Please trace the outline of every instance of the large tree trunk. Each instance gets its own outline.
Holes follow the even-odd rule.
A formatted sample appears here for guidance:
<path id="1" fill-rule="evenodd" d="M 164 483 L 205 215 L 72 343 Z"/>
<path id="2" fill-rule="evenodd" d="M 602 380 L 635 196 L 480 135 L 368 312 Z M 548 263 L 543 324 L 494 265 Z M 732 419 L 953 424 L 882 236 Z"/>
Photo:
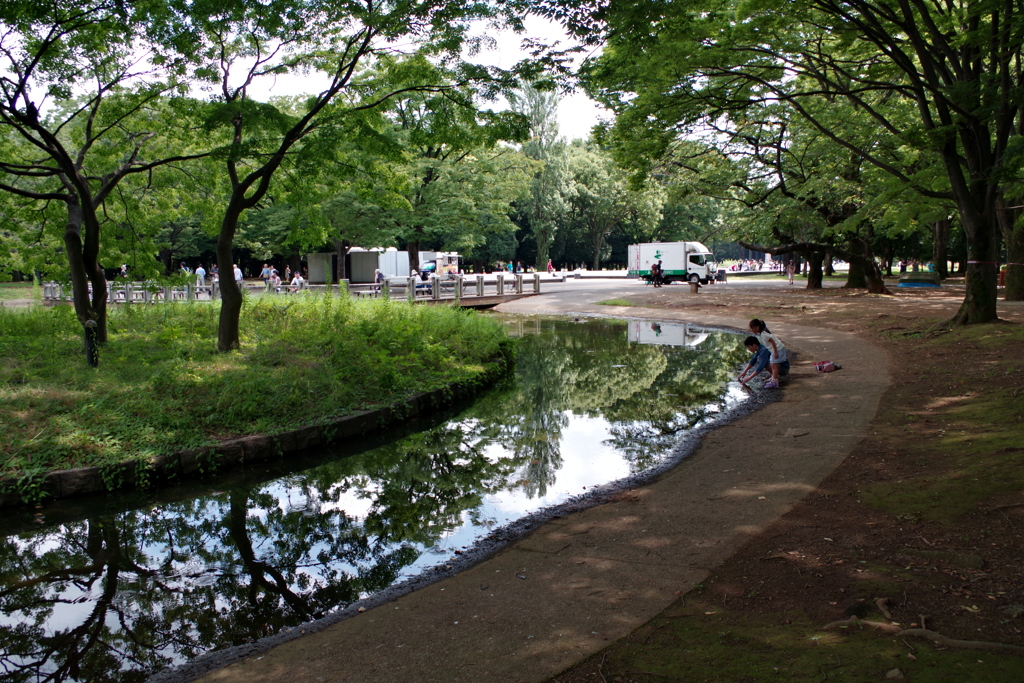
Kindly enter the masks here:
<path id="1" fill-rule="evenodd" d="M 949 277 L 948 266 L 948 251 L 947 247 L 951 225 L 949 219 L 944 219 L 933 223 L 933 261 L 935 272 L 939 274 L 940 279 L 945 279 Z"/>
<path id="2" fill-rule="evenodd" d="M 847 280 L 843 287 L 855 289 L 867 289 L 867 280 L 865 274 L 865 269 L 861 262 L 854 260 L 850 260 Z"/>
<path id="3" fill-rule="evenodd" d="M 833 255 L 830 251 L 825 253 L 824 270 L 824 276 L 833 276 L 835 272 L 833 265 Z"/>
<path id="4" fill-rule="evenodd" d="M 547 261 L 549 260 L 550 248 L 553 241 L 556 226 L 548 221 L 543 228 L 534 230 L 534 236 L 536 241 L 537 251 L 535 265 L 538 272 L 545 272 L 547 267 Z"/>
<path id="5" fill-rule="evenodd" d="M 823 277 L 822 270 L 822 266 L 824 259 L 824 253 L 817 251 L 813 251 L 809 253 L 808 262 L 808 272 L 806 289 L 822 289 L 822 283 Z"/>
<path id="6" fill-rule="evenodd" d="M 595 271 L 599 270 L 600 259 L 600 255 L 604 240 L 604 232 L 603 231 L 597 231 L 591 234 L 591 244 L 593 252 L 592 259 L 592 265 L 591 270 Z"/>
<path id="7" fill-rule="evenodd" d="M 965 226 L 968 236 L 968 257 L 965 276 L 965 298 L 958 312 L 951 318 L 950 323 L 959 325 L 980 324 L 998 320 L 996 305 L 998 243 L 994 226 L 985 225 L 985 221 L 980 221 L 971 228 Z M 961 212 L 961 217 L 966 224 L 972 219 Z"/>
<path id="8" fill-rule="evenodd" d="M 862 240 L 864 252 L 864 273 L 867 289 L 869 293 L 882 294 L 891 294 L 886 286 L 880 269 L 874 257 L 870 239 Z"/>
<path id="9" fill-rule="evenodd" d="M 876 263 L 870 262 L 865 268 L 865 277 L 867 284 L 867 289 L 869 293 L 884 294 L 891 294 L 886 286 L 880 270 Z"/>
<path id="10" fill-rule="evenodd" d="M 240 345 L 239 327 L 240 313 L 243 301 L 243 292 L 235 282 L 232 255 L 233 238 L 241 210 L 233 199 L 225 211 L 216 247 L 221 297 L 221 306 L 218 327 L 218 351 L 223 352 L 238 349 Z"/>
<path id="11" fill-rule="evenodd" d="M 411 275 L 418 275 L 420 263 L 419 260 L 419 253 L 421 245 L 421 241 L 418 237 L 418 239 L 406 241 L 406 249 L 408 253 L 409 269 Z"/>
<path id="12" fill-rule="evenodd" d="M 997 309 L 997 283 L 999 222 L 997 217 L 1000 198 L 996 176 L 988 172 L 996 168 L 992 163 L 987 132 L 961 128 L 959 132 L 960 148 L 951 140 L 940 149 L 967 242 L 967 259 L 965 277 L 965 298 L 958 312 L 948 321 L 955 325 L 983 324 L 998 320 Z M 962 157 L 966 157 L 970 176 L 966 175 Z"/>

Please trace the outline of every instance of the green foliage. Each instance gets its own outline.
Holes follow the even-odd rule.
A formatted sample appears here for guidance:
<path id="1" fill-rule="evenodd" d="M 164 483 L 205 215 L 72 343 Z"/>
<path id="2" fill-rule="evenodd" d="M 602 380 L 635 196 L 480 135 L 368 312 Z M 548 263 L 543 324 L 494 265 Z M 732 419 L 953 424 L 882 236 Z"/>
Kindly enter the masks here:
<path id="1" fill-rule="evenodd" d="M 655 186 L 637 189 L 630 186 L 626 172 L 615 165 L 613 158 L 592 144 L 577 143 L 569 146 L 568 171 L 572 181 L 572 188 L 569 201 L 569 231 L 573 238 L 586 247 L 592 269 L 597 269 L 601 261 L 608 259 L 606 239 L 616 230 L 626 234 L 642 235 L 652 233 L 660 218 L 664 195 L 662 188 Z"/>
<path id="2" fill-rule="evenodd" d="M 99 370 L 68 361 L 83 354 L 81 334 L 72 311 L 65 307 L 22 311 L 0 310 L 0 424 L 5 434 L 3 474 L 16 477 L 33 468 L 55 469 L 135 460 L 147 463 L 152 457 L 238 435 L 277 432 L 342 416 L 355 410 L 397 402 L 417 392 L 477 376 L 485 363 L 496 355 L 504 333 L 496 323 L 458 308 L 412 306 L 385 300 L 358 302 L 345 298 L 312 295 L 283 298 L 247 297 L 241 334 L 246 343 L 244 352 L 217 355 L 214 349 L 218 307 L 200 303 L 118 307 L 111 310 L 110 327 L 113 341 L 103 347 Z"/>
<path id="3" fill-rule="evenodd" d="M 530 158 L 542 162 L 543 166 L 535 173 L 528 195 L 518 203 L 523 215 L 521 220 L 527 224 L 536 244 L 536 256 L 534 264 L 539 271 L 545 269 L 549 256 L 549 250 L 559 228 L 565 221 L 569 212 L 568 200 L 572 190 L 568 169 L 566 145 L 558 139 L 557 109 L 559 98 L 557 93 L 551 90 L 543 90 L 524 82 L 519 90 L 509 97 L 513 110 L 529 118 L 530 136 L 523 146 L 523 153 Z"/>

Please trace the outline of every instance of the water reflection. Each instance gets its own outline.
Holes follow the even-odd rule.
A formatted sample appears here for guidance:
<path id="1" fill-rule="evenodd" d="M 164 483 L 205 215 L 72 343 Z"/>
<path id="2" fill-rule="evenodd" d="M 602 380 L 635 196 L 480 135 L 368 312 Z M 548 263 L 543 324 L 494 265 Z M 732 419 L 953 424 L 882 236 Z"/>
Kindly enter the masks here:
<path id="1" fill-rule="evenodd" d="M 435 564 L 487 532 L 528 512 L 657 463 L 682 432 L 741 395 L 726 384 L 745 354 L 736 337 L 665 323 L 512 319 L 509 330 L 522 336 L 515 374 L 456 417 L 438 426 L 356 454 L 341 450 L 326 454 L 323 464 L 255 484 L 219 480 L 223 489 L 112 510 L 106 509 L 58 523 L 27 525 L 0 543 L 0 669 L 8 681 L 141 681 L 154 671 L 215 649 L 254 640 L 317 617 Z M 111 499 L 95 503 L 108 509 Z"/>

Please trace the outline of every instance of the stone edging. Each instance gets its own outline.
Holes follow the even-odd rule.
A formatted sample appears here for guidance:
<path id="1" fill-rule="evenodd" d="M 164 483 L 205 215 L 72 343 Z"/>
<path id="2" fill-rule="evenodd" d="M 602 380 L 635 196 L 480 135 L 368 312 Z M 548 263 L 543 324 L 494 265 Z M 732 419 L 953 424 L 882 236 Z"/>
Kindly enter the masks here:
<path id="1" fill-rule="evenodd" d="M 42 476 L 40 481 L 31 483 L 31 488 L 40 490 L 44 500 L 49 500 L 146 487 L 158 482 L 172 482 L 209 474 L 247 463 L 266 461 L 281 457 L 288 453 L 330 444 L 344 439 L 367 434 L 399 421 L 425 415 L 451 404 L 454 400 L 472 395 L 507 371 L 512 361 L 511 348 L 505 346 L 500 357 L 489 363 L 478 377 L 412 396 L 403 403 L 355 413 L 318 425 L 312 425 L 273 435 L 255 435 L 223 440 L 216 445 L 189 449 L 158 457 L 148 462 L 130 461 L 100 467 L 96 466 L 53 471 Z M 20 479 L 0 479 L 0 508 L 32 504 L 23 500 L 20 489 L 26 486 Z"/>

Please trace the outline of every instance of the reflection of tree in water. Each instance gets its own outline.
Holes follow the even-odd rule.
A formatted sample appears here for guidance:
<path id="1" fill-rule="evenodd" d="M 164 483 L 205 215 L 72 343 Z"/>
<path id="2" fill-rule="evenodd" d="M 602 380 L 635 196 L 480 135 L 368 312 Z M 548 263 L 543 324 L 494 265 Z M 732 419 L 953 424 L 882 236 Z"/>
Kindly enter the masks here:
<path id="1" fill-rule="evenodd" d="M 513 455 L 516 461 L 522 463 L 517 478 L 512 485 L 520 488 L 530 497 L 543 496 L 562 462 L 559 446 L 562 432 L 568 421 L 564 412 L 565 376 L 571 373 L 572 357 L 565 347 L 566 340 L 554 335 L 529 336 L 520 341 L 516 357 L 515 378 L 505 390 L 478 402 L 470 412 L 485 426 L 483 431 L 493 435 L 493 440 Z"/>
<path id="2" fill-rule="evenodd" d="M 735 336 L 717 333 L 709 336 L 710 340 L 699 347 L 655 347 L 665 349 L 665 366 L 646 391 L 630 395 L 608 407 L 603 415 L 613 424 L 610 428 L 611 437 L 605 442 L 621 452 L 628 461 L 632 472 L 639 472 L 656 464 L 675 444 L 681 435 L 708 417 L 712 410 L 722 408 L 721 388 L 732 376 L 744 356 L 739 340 Z"/>
<path id="3" fill-rule="evenodd" d="M 518 346 L 515 385 L 478 403 L 468 412 L 485 424 L 495 425 L 497 442 L 525 462 L 517 483 L 529 497 L 544 496 L 562 464 L 561 439 L 570 413 L 604 418 L 612 422 L 612 438 L 606 442 L 622 451 L 634 472 L 650 466 L 674 444 L 680 432 L 691 427 L 704 404 L 717 401 L 723 384 L 739 361 L 741 348 L 731 335 L 716 335 L 698 349 L 629 344 L 624 323 L 613 321 L 588 321 L 583 324 L 551 320 L 542 322 L 545 334 L 524 337 Z"/>
<path id="4" fill-rule="evenodd" d="M 481 495 L 501 487 L 520 463 L 505 459 L 489 462 L 464 423 L 421 434 L 370 455 L 338 460 L 264 489 L 237 489 L 225 494 L 66 525 L 26 540 L 8 536 L 0 546 L 0 561 L 5 569 L 0 584 L 0 609 L 7 619 L 0 629 L 0 663 L 10 681 L 143 680 L 153 671 L 226 645 L 244 643 L 299 624 L 389 585 L 421 552 L 413 544 L 428 545 L 457 524 L 463 511 L 479 505 Z M 336 505 L 343 496 L 360 489 L 373 499 L 361 523 Z M 47 626 L 50 619 L 71 625 L 55 630 Z"/>
<path id="5" fill-rule="evenodd" d="M 422 552 L 460 524 L 464 514 L 477 515 L 484 495 L 518 486 L 531 496 L 545 496 L 563 462 L 559 444 L 571 414 L 605 417 L 613 423 L 611 440 L 638 470 L 652 462 L 698 417 L 697 408 L 717 400 L 722 381 L 740 360 L 736 343 L 705 343 L 697 350 L 628 344 L 623 324 L 604 321 L 580 324 L 545 321 L 545 334 L 522 339 L 514 379 L 477 402 L 460 419 L 359 455 L 342 458 L 268 484 L 148 508 L 103 515 L 0 541 L 0 666 L 9 681 L 142 681 L 153 671 L 227 645 L 247 642 L 291 627 L 390 585 Z M 511 457 L 487 456 L 491 444 L 501 445 Z"/>

